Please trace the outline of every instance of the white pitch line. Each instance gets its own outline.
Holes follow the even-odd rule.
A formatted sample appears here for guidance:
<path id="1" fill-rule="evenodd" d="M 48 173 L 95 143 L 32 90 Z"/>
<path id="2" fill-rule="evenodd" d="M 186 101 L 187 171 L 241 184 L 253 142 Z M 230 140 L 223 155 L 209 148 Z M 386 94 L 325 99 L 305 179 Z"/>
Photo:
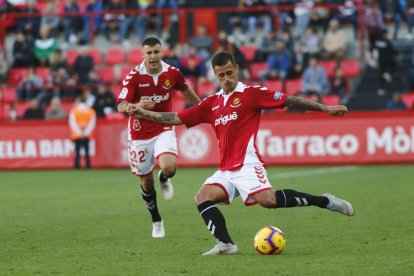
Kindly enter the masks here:
<path id="1" fill-rule="evenodd" d="M 286 178 L 297 177 L 315 175 L 333 174 L 337 173 L 350 172 L 354 171 L 358 169 L 358 166 L 340 166 L 338 167 L 325 168 L 310 170 L 300 171 L 296 171 L 283 173 L 279 173 L 271 175 L 272 180 L 273 179 L 281 179 Z"/>

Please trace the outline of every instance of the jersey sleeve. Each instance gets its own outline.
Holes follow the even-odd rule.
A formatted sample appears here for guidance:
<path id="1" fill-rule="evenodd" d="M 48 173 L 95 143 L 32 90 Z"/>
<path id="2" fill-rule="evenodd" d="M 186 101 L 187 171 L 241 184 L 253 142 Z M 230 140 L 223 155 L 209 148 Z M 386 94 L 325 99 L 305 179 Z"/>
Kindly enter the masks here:
<path id="1" fill-rule="evenodd" d="M 174 89 L 182 91 L 187 89 L 188 85 L 183 74 L 177 69 L 175 69 L 176 73 L 176 77 L 177 79 L 175 84 Z"/>
<path id="2" fill-rule="evenodd" d="M 202 123 L 209 123 L 210 121 L 210 117 L 211 111 L 210 106 L 210 102 L 209 98 L 206 98 L 197 105 L 193 106 L 178 113 L 178 116 L 183 123 L 184 123 L 187 128 L 189 128 Z"/>
<path id="3" fill-rule="evenodd" d="M 126 76 L 122 82 L 122 87 L 117 99 L 117 104 L 118 104 L 123 101 L 132 102 L 134 98 L 135 91 L 136 85 L 135 85 L 139 76 L 138 72 L 134 69 L 133 68 Z"/>
<path id="4" fill-rule="evenodd" d="M 281 92 L 277 91 L 272 91 L 265 87 L 255 86 L 257 87 L 253 87 L 252 93 L 250 93 L 252 100 L 256 105 L 258 109 L 279 109 L 284 108 L 284 104 L 286 100 L 287 96 L 287 95 Z"/>

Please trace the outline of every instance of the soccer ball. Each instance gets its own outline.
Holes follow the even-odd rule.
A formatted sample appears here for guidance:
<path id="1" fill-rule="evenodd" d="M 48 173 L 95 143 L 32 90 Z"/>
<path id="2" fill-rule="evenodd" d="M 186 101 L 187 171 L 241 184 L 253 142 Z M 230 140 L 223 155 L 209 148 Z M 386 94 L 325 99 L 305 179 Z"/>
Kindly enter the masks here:
<path id="1" fill-rule="evenodd" d="M 284 233 L 278 228 L 273 226 L 267 226 L 260 229 L 256 234 L 254 240 L 254 246 L 257 252 L 263 255 L 278 255 L 284 250 L 286 242 L 286 238 Z"/>

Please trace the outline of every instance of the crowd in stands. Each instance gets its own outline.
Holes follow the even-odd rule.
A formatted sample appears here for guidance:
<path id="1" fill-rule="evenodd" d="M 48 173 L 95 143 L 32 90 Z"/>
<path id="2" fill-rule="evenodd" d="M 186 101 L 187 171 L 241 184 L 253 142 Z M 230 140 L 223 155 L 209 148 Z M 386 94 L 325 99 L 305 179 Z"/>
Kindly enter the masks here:
<path id="1" fill-rule="evenodd" d="M 15 11 L 27 16 L 17 18 L 7 30 L 9 35 L 14 37 L 12 53 L 6 53 L 0 46 L 0 75 L 2 98 L 8 120 L 25 119 L 57 119 L 66 118 L 74 99 L 79 96 L 85 96 L 87 104 L 95 109 L 98 117 L 108 117 L 116 111 L 116 98 L 120 87 L 120 82 L 126 73 L 142 61 L 138 43 L 148 35 L 153 33 L 165 42 L 164 61 L 182 70 L 190 84 L 202 98 L 216 91 L 217 85 L 209 61 L 214 52 L 223 50 L 232 52 L 240 68 L 241 79 L 248 83 L 259 84 L 295 95 L 300 95 L 331 104 L 345 102 L 350 93 L 349 78 L 356 77 L 360 74 L 359 61 L 349 57 L 349 45 L 355 42 L 353 37 L 345 34 L 344 26 L 351 27 L 353 36 L 358 36 L 358 19 L 357 0 L 231 0 L 228 4 L 239 8 L 238 12 L 231 12 L 228 17 L 228 26 L 224 26 L 215 33 L 205 25 L 198 25 L 186 44 L 179 43 L 175 35 L 165 28 L 173 29 L 179 20 L 175 11 L 179 8 L 210 4 L 215 1 L 138 0 L 78 0 L 50 1 L 40 0 L 10 1 L 0 0 L 0 15 Z M 396 40 L 399 36 L 400 23 L 405 20 L 408 26 L 407 39 L 412 39 L 414 20 L 414 0 L 383 1 L 365 0 L 364 21 L 369 41 L 369 64 L 378 69 L 382 82 L 392 82 L 392 72 L 395 65 L 395 51 L 386 31 L 386 19 L 392 19 L 395 23 L 391 34 Z M 101 34 L 107 41 L 108 49 L 95 48 L 90 39 Z M 244 8 L 269 6 L 290 6 L 294 8 L 280 11 L 268 9 L 253 11 Z M 414 90 L 414 50 L 412 64 L 407 73 L 409 90 Z M 158 12 L 164 7 L 170 11 L 167 24 L 164 15 Z M 388 109 L 403 109 L 404 105 L 390 103 Z M 322 4 L 338 4 L 333 9 Z M 383 83 L 381 83 L 379 93 L 384 93 Z M 65 16 L 58 16 L 58 11 L 63 11 Z M 177 95 L 177 103 L 184 100 Z M 176 107 L 185 108 L 184 102 Z M 137 41 L 131 44 L 131 36 Z M 140 14 L 131 14 L 135 9 Z M 83 12 L 97 12 L 92 15 Z M 396 95 L 394 102 L 399 102 Z M 413 107 L 405 105 L 406 109 Z"/>

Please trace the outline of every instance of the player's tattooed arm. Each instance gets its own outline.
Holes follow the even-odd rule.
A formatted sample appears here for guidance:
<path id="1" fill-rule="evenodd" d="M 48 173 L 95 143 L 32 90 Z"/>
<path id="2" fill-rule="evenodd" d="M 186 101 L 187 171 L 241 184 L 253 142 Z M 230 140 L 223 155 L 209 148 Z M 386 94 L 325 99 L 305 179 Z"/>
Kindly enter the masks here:
<path id="1" fill-rule="evenodd" d="M 118 112 L 127 112 L 128 104 L 130 104 L 126 101 L 123 101 L 119 103 L 118 106 Z"/>
<path id="2" fill-rule="evenodd" d="M 324 112 L 329 114 L 333 116 L 343 116 L 347 114 L 348 112 L 347 107 L 342 105 L 329 106 L 318 103 L 314 101 L 309 100 L 305 98 L 293 96 L 288 96 L 285 102 L 285 106 L 296 109 L 305 110 Z"/>
<path id="3" fill-rule="evenodd" d="M 139 105 L 134 105 L 129 108 L 128 111 L 130 114 L 139 118 L 144 118 L 154 122 L 157 122 L 162 124 L 173 125 L 181 125 L 182 123 L 178 116 L 178 113 L 174 112 L 156 112 L 144 109 Z"/>

